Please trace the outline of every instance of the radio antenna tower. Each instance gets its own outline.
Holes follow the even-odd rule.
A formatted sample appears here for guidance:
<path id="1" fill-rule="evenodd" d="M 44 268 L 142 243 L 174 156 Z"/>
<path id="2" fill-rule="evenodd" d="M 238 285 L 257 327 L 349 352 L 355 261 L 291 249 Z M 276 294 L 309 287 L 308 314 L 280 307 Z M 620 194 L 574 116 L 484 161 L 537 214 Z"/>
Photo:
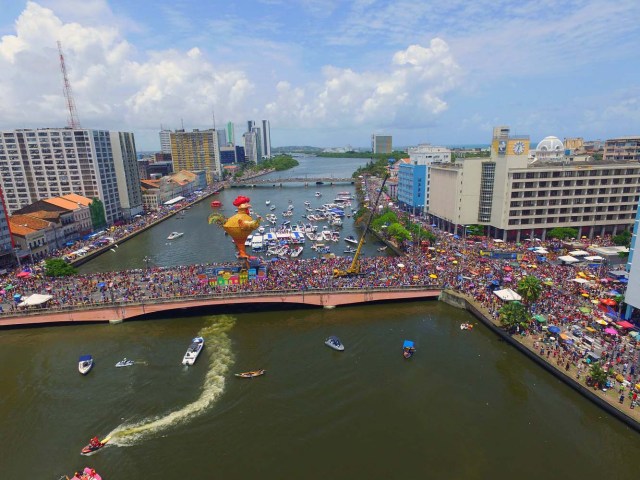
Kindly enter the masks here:
<path id="1" fill-rule="evenodd" d="M 70 83 L 68 79 L 62 47 L 60 41 L 57 42 L 59 53 L 61 71 L 62 71 L 64 83 L 64 95 L 69 113 L 68 126 L 73 129 L 79 129 L 81 127 L 76 108 Z"/>

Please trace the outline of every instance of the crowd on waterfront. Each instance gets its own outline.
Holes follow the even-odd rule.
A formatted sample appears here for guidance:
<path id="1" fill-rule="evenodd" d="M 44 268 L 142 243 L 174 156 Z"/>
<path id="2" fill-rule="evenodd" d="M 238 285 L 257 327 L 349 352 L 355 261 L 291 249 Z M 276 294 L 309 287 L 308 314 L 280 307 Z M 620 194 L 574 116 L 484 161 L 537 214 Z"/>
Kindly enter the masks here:
<path id="1" fill-rule="evenodd" d="M 145 302 L 157 299 L 201 295 L 280 291 L 306 291 L 324 289 L 424 286 L 447 288 L 470 295 L 497 320 L 504 302 L 493 292 L 499 288 L 517 288 L 518 281 L 527 276 L 536 276 L 542 284 L 541 296 L 529 307 L 532 315 L 545 320 L 531 322 L 527 328 L 518 329 L 518 335 L 531 337 L 536 351 L 566 370 L 572 369 L 578 377 L 588 375 L 584 362 L 600 357 L 605 369 L 612 368 L 615 374 L 609 387 L 620 389 L 620 403 L 624 402 L 627 393 L 633 397 L 633 386 L 640 381 L 635 338 L 628 334 L 634 330 L 618 327 L 617 312 L 602 307 L 602 299 L 612 300 L 618 293 L 615 288 L 623 288 L 624 278 L 611 277 L 607 267 L 589 268 L 585 265 L 561 265 L 556 259 L 567 252 L 566 245 L 554 240 L 542 241 L 534 239 L 522 243 L 500 242 L 484 237 L 463 238 L 434 229 L 423 220 L 415 218 L 424 228 L 432 229 L 438 239 L 434 242 L 413 245 L 402 257 L 390 256 L 361 257 L 358 262 L 361 275 L 337 277 L 333 272 L 347 270 L 352 260 L 348 257 L 276 260 L 268 262 L 267 275 L 247 283 L 232 285 L 219 285 L 208 278 L 207 273 L 219 265 L 197 265 L 78 275 L 68 278 L 46 278 L 36 265 L 30 273 L 19 278 L 14 271 L 3 279 L 4 288 L 0 292 L 0 303 L 4 312 L 18 311 L 19 299 L 32 293 L 49 294 L 53 297 L 46 303 L 46 308 L 62 308 L 119 302 Z M 514 253 L 518 258 L 508 260 L 493 258 L 486 252 Z M 610 246 L 613 242 L 609 236 L 591 240 L 599 246 Z M 127 234 L 127 227 L 109 234 L 115 239 Z M 541 247 L 548 251 L 544 256 L 536 253 L 533 247 Z M 145 225 L 144 220 L 130 224 L 128 228 Z M 630 397 L 629 408 L 634 408 L 636 399 Z"/>

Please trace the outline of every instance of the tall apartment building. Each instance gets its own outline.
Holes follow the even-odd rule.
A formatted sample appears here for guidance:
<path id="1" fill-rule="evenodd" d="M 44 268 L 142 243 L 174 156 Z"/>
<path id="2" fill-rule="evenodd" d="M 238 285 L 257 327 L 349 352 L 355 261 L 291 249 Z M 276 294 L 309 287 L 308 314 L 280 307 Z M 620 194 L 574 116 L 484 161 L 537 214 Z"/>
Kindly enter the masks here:
<path id="1" fill-rule="evenodd" d="M 189 171 L 204 170 L 207 176 L 207 182 L 211 183 L 215 180 L 221 178 L 222 173 L 219 155 L 218 135 L 215 129 L 201 130 L 196 129 L 191 132 L 180 130 L 171 133 L 171 138 L 173 169 L 176 172 L 183 170 Z"/>
<path id="2" fill-rule="evenodd" d="M 430 166 L 433 164 L 450 163 L 451 159 L 451 150 L 445 147 L 437 146 L 433 146 L 429 144 L 421 144 L 416 147 L 411 147 L 408 149 L 410 164 L 415 165 L 422 165 L 427 167 L 424 170 L 424 196 L 420 199 L 419 204 L 423 206 L 423 210 L 428 212 L 429 208 L 430 176 Z M 404 180 L 401 176 L 403 171 L 399 169 L 398 180 L 398 194 L 400 197 L 401 186 Z M 405 168 L 404 172 L 408 172 Z M 416 205 L 415 201 L 412 205 Z M 412 206 L 407 208 L 414 208 Z M 415 173 L 412 175 L 415 177 Z"/>
<path id="3" fill-rule="evenodd" d="M 171 134 L 171 130 L 166 130 L 164 129 L 159 132 L 160 143 L 161 147 L 161 152 L 164 154 L 171 154 L 171 140 L 170 138 Z"/>
<path id="4" fill-rule="evenodd" d="M 8 216 L 7 210 L 5 205 L 3 192 L 0 187 L 0 270 L 11 266 L 15 264 L 15 256 L 13 252 L 14 245 L 11 237 L 11 233 L 9 229 Z"/>
<path id="5" fill-rule="evenodd" d="M 270 120 L 262 120 L 262 152 L 264 157 L 269 158 L 272 156 L 271 151 L 270 127 Z"/>
<path id="6" fill-rule="evenodd" d="M 383 135 L 373 134 L 371 138 L 371 146 L 373 154 L 388 153 L 392 153 L 392 135 Z"/>
<path id="7" fill-rule="evenodd" d="M 628 136 L 615 138 L 606 140 L 604 146 L 603 160 L 608 161 L 631 161 L 640 162 L 640 136 L 636 135 L 637 136 Z"/>
<path id="8" fill-rule="evenodd" d="M 256 136 L 255 129 L 243 134 L 244 149 L 245 159 L 248 162 L 252 162 L 257 165 L 259 163 L 258 148 L 258 139 Z"/>
<path id="9" fill-rule="evenodd" d="M 100 199 L 104 205 L 106 222 L 111 224 L 142 205 L 137 203 L 139 186 L 134 181 L 138 176 L 135 147 L 132 134 L 102 130 L 59 128 L 45 129 L 25 129 L 0 132 L 0 183 L 4 191 L 7 209 L 10 214 L 21 208 L 41 199 L 75 193 L 84 197 Z M 125 205 L 121 204 L 120 192 L 126 190 Z"/>
<path id="10" fill-rule="evenodd" d="M 232 123 L 231 121 L 227 123 L 226 128 L 227 140 L 230 144 L 235 145 L 235 131 L 233 121 Z"/>
<path id="11" fill-rule="evenodd" d="M 397 198 L 400 208 L 411 212 L 414 214 L 421 214 L 425 210 L 426 194 L 426 178 L 427 166 L 410 163 L 401 163 L 399 166 L 397 181 Z"/>
<path id="12" fill-rule="evenodd" d="M 580 162 L 558 161 L 527 161 L 530 142 L 528 136 L 511 136 L 508 127 L 496 127 L 494 131 L 490 158 L 465 158 L 448 165 L 434 165 L 430 166 L 431 186 L 429 196 L 430 214 L 439 227 L 455 232 L 469 224 L 487 225 L 487 234 L 501 239 L 517 241 L 531 237 L 544 239 L 549 230 L 558 227 L 576 228 L 580 237 L 618 233 L 631 227 L 634 222 L 640 197 L 640 163 L 631 161 L 590 161 Z"/>
<path id="13" fill-rule="evenodd" d="M 225 147 L 228 145 L 226 132 L 225 128 L 221 130 L 217 130 L 218 142 L 219 149 L 220 148 Z"/>

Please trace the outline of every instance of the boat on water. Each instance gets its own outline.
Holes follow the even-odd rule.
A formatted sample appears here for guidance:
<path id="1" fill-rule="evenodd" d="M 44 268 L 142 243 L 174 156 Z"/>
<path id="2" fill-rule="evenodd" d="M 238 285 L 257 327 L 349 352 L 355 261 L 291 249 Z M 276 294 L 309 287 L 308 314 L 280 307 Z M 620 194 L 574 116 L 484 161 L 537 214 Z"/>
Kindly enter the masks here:
<path id="1" fill-rule="evenodd" d="M 266 200 L 265 203 L 266 205 L 270 205 L 271 203 L 271 201 L 270 200 Z"/>
<path id="2" fill-rule="evenodd" d="M 404 340 L 403 347 L 403 355 L 405 359 L 411 358 L 415 353 L 416 348 L 415 350 L 414 342 L 409 340 Z"/>
<path id="3" fill-rule="evenodd" d="M 270 207 L 270 211 L 272 211 L 276 210 L 276 206 L 275 205 L 271 205 Z"/>
<path id="4" fill-rule="evenodd" d="M 294 258 L 298 257 L 302 252 L 303 251 L 303 247 L 302 246 L 298 246 L 297 248 L 291 249 L 289 255 Z"/>
<path id="5" fill-rule="evenodd" d="M 320 197 L 322 196 L 321 192 L 317 191 L 316 190 L 315 195 L 316 197 Z"/>
<path id="6" fill-rule="evenodd" d="M 344 239 L 346 242 L 354 244 L 358 244 L 358 241 L 353 235 L 349 235 L 344 238 Z"/>
<path id="7" fill-rule="evenodd" d="M 84 375 L 88 374 L 91 369 L 92 369 L 94 365 L 94 361 L 92 356 L 90 355 L 83 355 L 79 357 L 78 369 L 81 374 Z"/>
<path id="8" fill-rule="evenodd" d="M 463 323 L 460 325 L 460 329 L 463 330 L 469 330 L 473 329 L 473 324 L 467 323 Z"/>
<path id="9" fill-rule="evenodd" d="M 384 246 L 377 248 L 378 253 L 379 252 L 382 252 L 386 250 L 387 248 L 386 244 L 385 246 Z"/>
<path id="10" fill-rule="evenodd" d="M 345 255 L 346 254 L 349 254 L 354 253 L 358 250 L 356 248 L 348 247 L 344 250 Z"/>
<path id="11" fill-rule="evenodd" d="M 111 437 L 107 437 L 101 441 L 99 439 L 96 435 L 90 441 L 81 451 L 81 455 L 89 455 L 99 450 L 105 446 Z"/>
<path id="12" fill-rule="evenodd" d="M 173 240 L 179 238 L 185 234 L 182 232 L 177 232 L 173 231 L 167 238 L 167 240 Z"/>
<path id="13" fill-rule="evenodd" d="M 217 208 L 222 206 L 222 202 L 217 200 L 213 200 L 215 201 L 212 201 L 210 205 L 211 205 L 212 208 Z"/>
<path id="14" fill-rule="evenodd" d="M 326 339 L 324 343 L 329 347 L 335 350 L 340 351 L 344 351 L 345 346 L 341 343 L 340 339 L 336 336 L 331 336 Z"/>
<path id="15" fill-rule="evenodd" d="M 201 337 L 195 337 L 192 341 L 185 354 L 183 358 L 182 364 L 188 366 L 194 364 L 200 353 L 204 345 L 204 339 Z"/>
<path id="16" fill-rule="evenodd" d="M 85 467 L 82 472 L 75 472 L 74 476 L 70 477 L 66 476 L 69 480 L 102 480 L 102 478 L 94 469 L 89 467 Z"/>
<path id="17" fill-rule="evenodd" d="M 124 367 L 126 367 L 134 365 L 134 360 L 128 359 L 126 357 L 122 360 L 120 361 L 115 364 L 115 367 L 119 368 Z"/>
<path id="18" fill-rule="evenodd" d="M 241 378 L 252 378 L 263 375 L 266 371 L 265 369 L 261 369 L 259 370 L 240 373 L 235 374 L 236 377 Z"/>

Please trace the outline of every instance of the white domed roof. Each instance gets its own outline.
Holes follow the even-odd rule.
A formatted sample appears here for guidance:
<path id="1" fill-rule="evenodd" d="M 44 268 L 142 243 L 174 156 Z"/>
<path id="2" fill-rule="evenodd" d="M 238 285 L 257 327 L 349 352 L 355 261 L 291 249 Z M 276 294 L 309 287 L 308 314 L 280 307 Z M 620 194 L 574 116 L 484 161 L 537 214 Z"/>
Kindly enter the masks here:
<path id="1" fill-rule="evenodd" d="M 564 152 L 564 146 L 561 140 L 554 136 L 547 136 L 538 144 L 536 150 L 544 152 Z"/>

